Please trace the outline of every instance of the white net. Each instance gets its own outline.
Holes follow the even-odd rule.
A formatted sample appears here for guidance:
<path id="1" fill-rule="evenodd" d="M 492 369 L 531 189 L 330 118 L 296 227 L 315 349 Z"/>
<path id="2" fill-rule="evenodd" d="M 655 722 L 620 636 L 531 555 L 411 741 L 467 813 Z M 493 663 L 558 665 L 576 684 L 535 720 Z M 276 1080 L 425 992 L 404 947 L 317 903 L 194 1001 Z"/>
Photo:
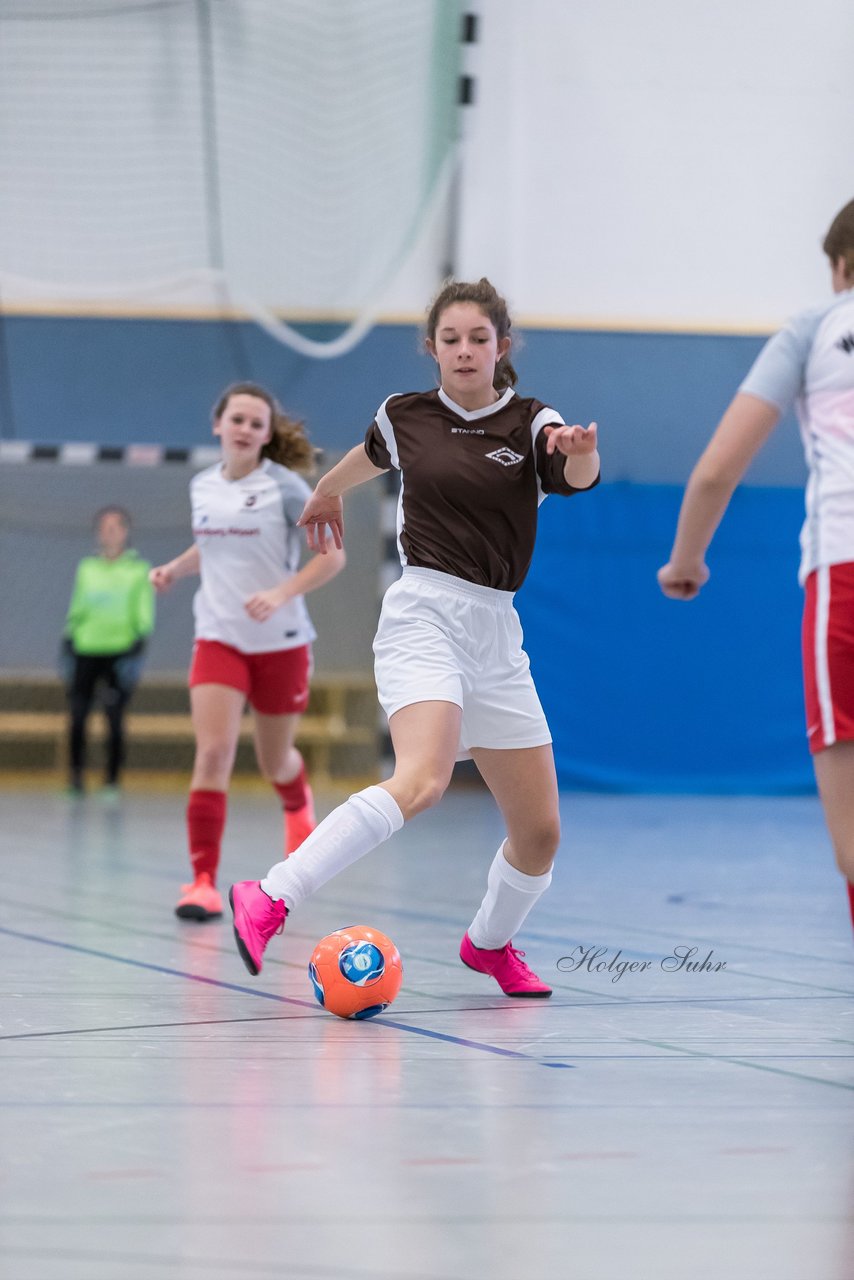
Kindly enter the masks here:
<path id="1" fill-rule="evenodd" d="M 353 345 L 367 328 L 384 289 L 405 260 L 428 213 L 446 196 L 456 140 L 459 4 L 453 0 L 115 0 L 0 0 L 0 286 L 8 299 L 232 306 L 248 312 L 276 336 L 308 354 L 335 355 Z M 293 326 L 293 317 L 345 319 L 348 328 L 332 342 L 316 343 Z"/>

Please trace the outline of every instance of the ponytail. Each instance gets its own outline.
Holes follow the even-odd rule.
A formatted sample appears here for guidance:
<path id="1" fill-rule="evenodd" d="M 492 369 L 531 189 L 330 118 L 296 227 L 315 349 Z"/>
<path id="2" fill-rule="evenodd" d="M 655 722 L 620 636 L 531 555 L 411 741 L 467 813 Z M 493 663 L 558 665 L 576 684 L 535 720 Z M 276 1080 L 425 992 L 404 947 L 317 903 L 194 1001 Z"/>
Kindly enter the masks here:
<path id="1" fill-rule="evenodd" d="M 312 473 L 320 456 L 320 451 L 312 446 L 301 422 L 290 418 L 280 411 L 273 414 L 271 440 L 262 448 L 261 455 L 292 470 L 308 475 Z"/>

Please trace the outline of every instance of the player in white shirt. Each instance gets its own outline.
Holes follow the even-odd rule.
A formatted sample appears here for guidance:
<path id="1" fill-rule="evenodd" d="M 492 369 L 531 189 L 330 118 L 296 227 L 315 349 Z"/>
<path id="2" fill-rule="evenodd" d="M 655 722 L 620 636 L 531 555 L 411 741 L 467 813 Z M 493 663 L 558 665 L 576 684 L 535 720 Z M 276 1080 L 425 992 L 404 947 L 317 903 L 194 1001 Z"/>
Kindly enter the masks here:
<path id="1" fill-rule="evenodd" d="M 825 815 L 840 870 L 847 881 L 851 917 L 854 924 L 854 200 L 835 217 L 822 245 L 830 263 L 834 299 L 800 314 L 766 344 L 726 412 L 688 482 L 670 560 L 657 574 L 664 594 L 676 599 L 693 599 L 710 576 L 704 561 L 705 551 L 747 466 L 789 407 L 796 407 L 809 473 L 806 494 L 806 517 L 802 528 L 800 580 L 806 589 L 802 641 L 808 738 Z"/>
<path id="2" fill-rule="evenodd" d="M 216 884 L 227 796 L 246 701 L 254 712 L 256 754 L 260 770 L 277 791 L 285 810 L 285 856 L 299 845 L 315 827 L 313 802 L 302 757 L 294 745 L 299 718 L 308 704 L 313 628 L 302 597 L 332 579 L 345 565 L 344 553 L 312 557 L 299 569 L 303 537 L 296 525 L 311 489 L 297 471 L 311 469 L 315 454 L 301 426 L 286 417 L 270 393 L 255 384 L 241 383 L 226 389 L 213 411 L 213 432 L 222 442 L 222 460 L 191 481 L 193 545 L 177 558 L 150 571 L 156 590 L 165 591 L 179 578 L 199 573 L 202 581 L 194 599 L 195 641 L 189 679 L 196 751 L 187 812 L 188 843 L 194 881 L 184 886 L 175 911 L 180 918 L 206 920 L 222 914 L 222 902 Z"/>

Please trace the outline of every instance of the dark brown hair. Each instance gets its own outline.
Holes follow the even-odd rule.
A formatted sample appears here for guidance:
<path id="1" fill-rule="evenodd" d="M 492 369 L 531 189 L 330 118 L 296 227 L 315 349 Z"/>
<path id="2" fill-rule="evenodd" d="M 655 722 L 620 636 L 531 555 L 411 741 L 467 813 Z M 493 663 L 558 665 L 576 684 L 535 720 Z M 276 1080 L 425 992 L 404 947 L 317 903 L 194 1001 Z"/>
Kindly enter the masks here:
<path id="1" fill-rule="evenodd" d="M 93 518 L 93 528 L 98 532 L 102 519 L 109 515 L 115 515 L 119 517 L 123 524 L 126 531 L 129 531 L 131 527 L 131 518 L 129 512 L 122 506 L 115 504 L 109 504 L 99 509 L 95 514 Z"/>
<path id="2" fill-rule="evenodd" d="M 294 470 L 308 475 L 313 469 L 321 453 L 311 445 L 302 422 L 288 417 L 274 396 L 262 386 L 249 382 L 238 382 L 230 385 L 224 390 L 212 411 L 213 422 L 217 422 L 223 415 L 230 399 L 237 395 L 248 395 L 262 400 L 270 408 L 272 431 L 271 440 L 261 448 L 261 456 Z"/>
<path id="3" fill-rule="evenodd" d="M 847 274 L 854 279 L 854 199 L 841 209 L 834 219 L 825 237 L 822 248 L 834 266 L 840 257 L 844 259 Z"/>
<path id="4" fill-rule="evenodd" d="M 478 282 L 447 281 L 430 306 L 427 316 L 426 328 L 427 338 L 433 343 L 441 315 L 448 307 L 460 303 L 473 303 L 491 321 L 499 340 L 510 336 L 511 321 L 506 301 L 497 291 L 487 278 L 483 277 Z M 493 386 L 499 391 L 516 385 L 519 377 L 506 354 L 497 363 L 493 379 Z"/>

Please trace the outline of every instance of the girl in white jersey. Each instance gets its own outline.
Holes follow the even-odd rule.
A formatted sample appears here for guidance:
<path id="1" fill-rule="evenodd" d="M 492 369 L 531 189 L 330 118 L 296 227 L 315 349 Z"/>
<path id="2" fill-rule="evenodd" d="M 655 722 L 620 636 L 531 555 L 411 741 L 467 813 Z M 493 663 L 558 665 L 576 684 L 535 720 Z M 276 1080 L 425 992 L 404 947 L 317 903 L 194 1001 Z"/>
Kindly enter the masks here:
<path id="1" fill-rule="evenodd" d="M 314 556 L 299 569 L 302 539 L 296 524 L 311 489 L 296 471 L 311 469 L 315 454 L 300 425 L 286 418 L 270 392 L 250 382 L 228 387 L 213 410 L 213 432 L 222 442 L 222 460 L 191 481 L 193 546 L 173 560 L 150 571 L 156 590 L 165 592 L 177 579 L 200 572 L 202 582 L 194 600 L 195 641 L 189 679 L 196 752 L 187 812 L 187 830 L 193 881 L 184 887 L 175 910 L 180 918 L 206 920 L 223 913 L 216 878 L 226 814 L 226 800 L 246 701 L 254 712 L 256 754 L 260 770 L 277 792 L 285 810 L 285 856 L 315 828 L 313 801 L 301 755 L 293 744 L 299 720 L 308 703 L 313 630 L 302 596 L 326 583 L 344 567 L 344 552 L 337 548 L 331 557 Z"/>
<path id="2" fill-rule="evenodd" d="M 515 373 L 509 362 L 510 322 L 506 305 L 486 279 L 475 284 L 451 283 L 440 293 L 429 313 L 427 348 L 439 366 L 440 389 L 389 397 L 380 408 L 366 438 L 320 481 L 301 516 L 311 545 L 330 555 L 327 527 L 337 548 L 343 544 L 342 493 L 392 467 L 402 472 L 397 532 L 403 575 L 386 593 L 374 648 L 379 698 L 387 715 L 396 759 L 392 778 L 356 794 L 326 818 L 291 857 L 273 867 L 263 881 L 235 884 L 230 893 L 237 945 L 249 972 L 259 973 L 266 944 L 305 897 L 397 831 L 403 823 L 439 800 L 450 781 L 455 759 L 471 755 L 501 809 L 508 832 L 490 867 L 485 897 L 461 944 L 460 957 L 468 967 L 493 977 L 507 995 L 545 997 L 552 993 L 524 962 L 511 940 L 548 884 L 559 837 L 558 793 L 550 735 L 530 674 L 512 596 L 526 574 L 533 549 L 538 504 L 547 493 L 570 494 L 593 487 L 600 477 L 595 427 L 567 426 L 552 408 L 514 394 Z"/>
<path id="3" fill-rule="evenodd" d="M 688 482 L 669 562 L 659 570 L 658 579 L 665 596 L 685 600 L 694 598 L 710 576 L 703 557 L 731 497 L 748 465 L 789 407 L 796 406 L 809 472 L 806 494 L 806 518 L 802 528 L 800 582 L 806 587 L 802 640 L 807 728 L 822 804 L 840 870 L 847 881 L 851 917 L 854 924 L 854 200 L 835 217 L 822 246 L 829 259 L 834 299 L 798 315 L 765 346 L 726 412 Z"/>

